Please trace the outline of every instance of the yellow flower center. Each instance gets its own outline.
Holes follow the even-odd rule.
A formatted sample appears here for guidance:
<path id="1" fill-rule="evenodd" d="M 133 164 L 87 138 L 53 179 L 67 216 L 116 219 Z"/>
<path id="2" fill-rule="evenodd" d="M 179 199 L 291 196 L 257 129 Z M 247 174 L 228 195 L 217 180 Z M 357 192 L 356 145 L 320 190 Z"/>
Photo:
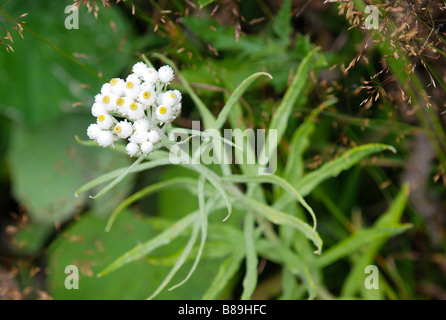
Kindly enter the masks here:
<path id="1" fill-rule="evenodd" d="M 143 94 L 143 98 L 145 99 L 149 99 L 151 97 L 151 93 L 147 91 L 146 90 Z"/>
<path id="2" fill-rule="evenodd" d="M 125 100 L 122 98 L 118 98 L 116 102 L 117 106 L 120 107 L 125 103 Z"/>
<path id="3" fill-rule="evenodd" d="M 102 101 L 104 104 L 108 104 L 110 101 L 110 97 L 108 96 L 104 96 L 102 100 Z"/>
<path id="4" fill-rule="evenodd" d="M 115 78 L 110 81 L 111 86 L 115 86 L 117 84 L 118 80 Z"/>
<path id="5" fill-rule="evenodd" d="M 129 89 L 131 89 L 135 86 L 134 85 L 133 83 L 129 81 L 129 82 L 126 83 L 126 87 Z"/>
<path id="6" fill-rule="evenodd" d="M 170 96 L 173 100 L 176 96 L 173 92 L 170 94 Z"/>
<path id="7" fill-rule="evenodd" d="M 99 123 L 100 122 L 103 122 L 105 120 L 105 116 L 104 115 L 100 115 L 98 118 Z"/>
<path id="8" fill-rule="evenodd" d="M 118 134 L 122 132 L 122 130 L 121 126 L 118 125 L 114 127 L 114 131 L 117 135 Z"/>
<path id="9" fill-rule="evenodd" d="M 133 104 L 130 104 L 129 108 L 134 111 L 138 109 L 138 105 L 135 103 L 131 103 Z"/>
<path id="10" fill-rule="evenodd" d="M 162 114 L 165 114 L 167 112 L 167 108 L 163 106 L 159 108 L 159 112 Z"/>

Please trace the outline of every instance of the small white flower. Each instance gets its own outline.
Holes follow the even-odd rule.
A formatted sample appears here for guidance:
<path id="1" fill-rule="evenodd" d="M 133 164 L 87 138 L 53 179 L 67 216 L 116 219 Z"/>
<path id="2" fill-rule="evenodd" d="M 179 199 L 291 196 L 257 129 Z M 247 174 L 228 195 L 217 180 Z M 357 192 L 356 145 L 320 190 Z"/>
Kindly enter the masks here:
<path id="1" fill-rule="evenodd" d="M 118 112 L 122 114 L 120 115 L 126 116 L 128 113 L 128 106 L 130 103 L 130 99 L 125 97 L 119 97 L 115 100 L 116 110 Z"/>
<path id="2" fill-rule="evenodd" d="M 148 131 L 149 127 L 149 124 L 147 120 L 145 119 L 138 119 L 140 120 L 136 120 L 133 124 L 133 126 L 136 132 L 136 130 Z"/>
<path id="3" fill-rule="evenodd" d="M 136 83 L 129 81 L 127 82 L 126 83 L 125 96 L 132 99 L 137 99 L 140 94 L 141 90 L 140 89 L 140 85 Z"/>
<path id="4" fill-rule="evenodd" d="M 124 92 L 125 96 L 130 98 L 135 100 L 138 96 L 140 92 L 140 84 L 141 82 L 137 75 L 133 74 L 132 74 L 127 77 L 125 84 L 125 88 Z"/>
<path id="5" fill-rule="evenodd" d="M 133 128 L 131 123 L 126 120 L 119 122 L 114 128 L 113 130 L 116 135 L 120 138 L 126 139 L 127 138 L 133 133 Z"/>
<path id="6" fill-rule="evenodd" d="M 136 154 L 140 151 L 139 145 L 138 144 L 134 142 L 131 142 L 127 144 L 126 149 L 127 153 L 131 156 L 135 155 Z"/>
<path id="7" fill-rule="evenodd" d="M 160 105 L 156 110 L 156 111 L 155 115 L 158 120 L 163 123 L 172 120 L 172 108 L 162 105 Z"/>
<path id="8" fill-rule="evenodd" d="M 142 79 L 144 78 L 143 74 L 147 71 L 148 67 L 144 62 L 138 62 L 133 66 L 132 70 L 134 74 L 135 74 Z"/>
<path id="9" fill-rule="evenodd" d="M 129 82 L 135 83 L 139 85 L 141 84 L 141 79 L 135 74 L 130 74 L 126 79 L 126 83 Z"/>
<path id="10" fill-rule="evenodd" d="M 153 68 L 148 68 L 143 75 L 144 81 L 149 84 L 154 84 L 157 80 L 158 82 L 158 72 Z"/>
<path id="11" fill-rule="evenodd" d="M 175 93 L 178 103 L 179 101 L 180 103 L 182 99 L 182 95 L 180 91 L 176 89 L 172 91 Z"/>
<path id="12" fill-rule="evenodd" d="M 105 83 L 101 88 L 101 94 L 104 95 L 110 95 L 112 93 L 111 88 L 111 87 L 110 83 Z"/>
<path id="13" fill-rule="evenodd" d="M 115 94 L 112 93 L 103 97 L 107 99 L 103 99 L 108 103 L 102 103 L 104 106 L 106 111 L 110 113 L 111 112 L 116 111 L 117 109 L 116 101 L 119 96 L 118 96 Z"/>
<path id="14" fill-rule="evenodd" d="M 100 102 L 98 103 L 94 103 L 91 109 L 91 112 L 93 116 L 97 117 L 103 114 L 107 113 L 107 112 L 104 105 Z"/>
<path id="15" fill-rule="evenodd" d="M 105 147 L 112 145 L 114 140 L 113 138 L 113 134 L 109 131 L 105 131 L 106 130 L 99 132 L 99 133 L 96 140 L 100 146 Z"/>
<path id="16" fill-rule="evenodd" d="M 153 152 L 154 147 L 152 143 L 148 141 L 146 141 L 141 144 L 141 152 L 145 154 L 147 154 L 151 152 L 152 150 Z"/>
<path id="17" fill-rule="evenodd" d="M 99 134 L 102 130 L 99 125 L 95 123 L 96 124 L 90 124 L 88 128 L 87 129 L 87 134 L 91 140 L 96 140 Z"/>
<path id="18" fill-rule="evenodd" d="M 112 127 L 113 123 L 113 117 L 107 114 L 102 114 L 98 116 L 97 120 L 97 124 L 103 129 L 109 129 Z"/>
<path id="19" fill-rule="evenodd" d="M 140 87 L 140 93 L 138 97 L 138 101 L 142 103 L 146 108 L 153 105 L 155 102 L 157 96 L 154 88 L 153 85 L 145 84 Z"/>
<path id="20" fill-rule="evenodd" d="M 124 94 L 125 86 L 125 81 L 119 78 L 115 78 L 110 81 L 111 89 L 112 93 L 117 94 L 115 95 L 121 96 Z"/>
<path id="21" fill-rule="evenodd" d="M 137 120 L 143 118 L 145 114 L 144 111 L 144 109 L 141 104 L 136 102 L 133 102 L 129 104 L 128 111 L 128 117 L 132 120 Z"/>
<path id="22" fill-rule="evenodd" d="M 131 137 L 131 141 L 137 143 L 141 144 L 142 143 L 146 141 L 147 141 L 148 137 L 148 132 L 145 130 L 136 130 Z"/>
<path id="23" fill-rule="evenodd" d="M 181 100 L 179 100 L 176 92 L 172 90 L 169 90 L 162 94 L 161 103 L 162 104 L 166 106 L 170 107 L 178 103 Z"/>
<path id="24" fill-rule="evenodd" d="M 95 97 L 95 103 L 101 103 L 105 105 L 109 103 L 110 103 L 110 97 L 109 95 L 97 94 Z"/>
<path id="25" fill-rule="evenodd" d="M 159 80 L 164 83 L 168 84 L 169 83 L 173 80 L 174 76 L 174 72 L 172 68 L 168 65 L 165 65 L 161 67 L 160 68 L 158 71 Z"/>
<path id="26" fill-rule="evenodd" d="M 155 130 L 150 130 L 148 134 L 148 140 L 154 144 L 160 141 L 160 137 L 158 132 Z"/>
<path id="27" fill-rule="evenodd" d="M 182 107 L 181 103 L 179 103 L 172 107 L 174 116 L 176 118 L 181 111 Z"/>

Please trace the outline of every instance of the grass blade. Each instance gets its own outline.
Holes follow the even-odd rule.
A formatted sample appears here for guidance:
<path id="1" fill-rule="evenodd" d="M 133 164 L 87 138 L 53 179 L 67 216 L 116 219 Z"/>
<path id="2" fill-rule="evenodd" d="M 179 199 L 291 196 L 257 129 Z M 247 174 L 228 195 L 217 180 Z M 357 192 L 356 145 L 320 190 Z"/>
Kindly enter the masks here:
<path id="1" fill-rule="evenodd" d="M 185 247 L 181 255 L 177 260 L 175 264 L 152 295 L 147 298 L 147 300 L 151 300 L 159 294 L 169 283 L 178 271 L 183 265 L 186 261 L 187 258 L 191 252 L 196 241 L 198 236 L 200 224 L 200 222 L 198 219 L 195 224 L 192 232 L 188 242 Z"/>
<path id="2" fill-rule="evenodd" d="M 337 102 L 337 99 L 330 99 L 321 104 L 309 114 L 293 135 L 290 146 L 290 151 L 283 174 L 284 179 L 288 181 L 293 186 L 303 174 L 304 164 L 303 154 L 309 145 L 310 143 L 309 138 L 315 130 L 316 126 L 315 122 L 318 115 L 327 107 Z"/>
<path id="3" fill-rule="evenodd" d="M 244 80 L 240 84 L 234 91 L 229 98 L 227 102 L 223 108 L 220 112 L 218 116 L 214 127 L 216 130 L 220 130 L 229 117 L 230 112 L 235 105 L 251 83 L 259 77 L 263 75 L 268 77 L 272 79 L 271 75 L 265 72 L 257 72 L 248 77 Z"/>
<path id="4" fill-rule="evenodd" d="M 124 168 L 118 169 L 103 175 L 87 183 L 74 192 L 76 196 L 97 186 L 108 181 L 120 176 L 130 168 L 126 167 Z M 168 157 L 160 159 L 150 161 L 139 165 L 131 169 L 129 173 L 134 173 L 154 168 L 160 166 L 167 165 L 171 164 L 170 159 Z"/>
<path id="5" fill-rule="evenodd" d="M 145 157 L 140 157 L 135 161 L 125 170 L 116 178 L 99 192 L 99 193 L 94 196 L 90 196 L 90 198 L 95 199 L 96 199 L 103 195 L 111 189 L 117 184 L 121 181 L 137 166 L 143 161 Z"/>
<path id="6" fill-rule="evenodd" d="M 100 277 L 103 276 L 129 263 L 143 258 L 156 249 L 162 246 L 170 243 L 182 233 L 196 221 L 199 211 L 195 211 L 174 223 L 171 227 L 165 230 L 153 238 L 143 244 L 139 245 L 128 251 L 113 262 L 97 275 Z M 220 209 L 221 205 L 219 201 L 219 197 L 215 196 L 209 200 L 206 206 L 209 213 L 211 209 L 216 210 Z"/>
<path id="7" fill-rule="evenodd" d="M 273 242 L 263 240 L 259 241 L 257 246 L 259 253 L 271 260 L 277 263 L 285 265 L 291 273 L 299 276 L 302 280 L 306 287 L 309 294 L 309 298 L 311 299 L 315 297 L 317 293 L 317 288 L 312 276 L 308 267 L 297 254 L 286 247 L 279 241 Z"/>
<path id="8" fill-rule="evenodd" d="M 106 227 L 105 231 L 109 232 L 114 222 L 117 217 L 122 211 L 133 203 L 144 197 L 154 193 L 160 190 L 171 187 L 175 185 L 179 185 L 187 188 L 191 186 L 196 184 L 196 180 L 192 178 L 180 177 L 178 178 L 174 178 L 169 180 L 156 183 L 148 186 L 133 194 L 126 199 L 117 206 L 109 218 Z"/>
<path id="9" fill-rule="evenodd" d="M 244 236 L 245 240 L 246 262 L 246 272 L 245 276 L 243 280 L 243 290 L 241 298 L 242 300 L 246 300 L 250 299 L 257 285 L 257 277 L 258 259 L 256 250 L 255 245 L 255 236 L 254 232 L 255 226 L 255 215 L 251 212 L 245 213 L 244 224 Z"/>
<path id="10" fill-rule="evenodd" d="M 245 183 L 249 182 L 264 183 L 270 183 L 278 185 L 288 192 L 291 196 L 295 197 L 298 201 L 310 214 L 313 220 L 313 231 L 317 228 L 317 220 L 313 210 L 307 203 L 297 190 L 286 181 L 278 176 L 272 175 L 268 175 L 256 176 L 252 177 L 241 175 L 234 175 L 230 176 L 226 176 L 221 179 L 234 182 Z"/>
<path id="11" fill-rule="evenodd" d="M 169 291 L 174 289 L 184 284 L 191 276 L 194 272 L 201 258 L 206 241 L 207 235 L 208 222 L 207 217 L 205 201 L 205 191 L 204 193 L 205 180 L 204 176 L 200 176 L 198 183 L 198 190 L 199 210 L 200 214 L 201 236 L 201 240 L 199 249 L 196 258 L 192 267 L 185 279 L 176 285 L 170 288 Z"/>
<path id="12" fill-rule="evenodd" d="M 193 135 L 197 136 L 201 136 L 209 138 L 214 138 L 224 143 L 242 151 L 243 151 L 243 148 L 237 145 L 231 141 L 219 135 L 213 135 L 208 133 L 204 131 L 190 130 L 192 129 L 182 128 L 171 128 L 166 130 L 166 134 L 169 135 L 170 133 L 174 133 L 177 131 L 187 132 L 192 135 L 192 136 L 180 142 L 183 143 L 192 138 L 193 138 Z M 169 142 L 175 144 L 181 144 L 178 142 Z"/>
<path id="13" fill-rule="evenodd" d="M 315 252 L 316 254 L 320 254 L 322 247 L 322 241 L 319 235 L 311 226 L 299 219 L 295 217 L 275 209 L 271 207 L 248 197 L 243 196 L 241 200 L 252 210 L 257 212 L 264 216 L 268 220 L 276 224 L 281 225 L 287 225 L 292 227 L 300 231 L 309 239 L 313 242 L 317 249 Z"/>
<path id="14" fill-rule="evenodd" d="M 212 300 L 216 299 L 221 292 L 236 273 L 237 272 L 244 257 L 244 250 L 237 250 L 234 254 L 225 260 L 221 265 L 216 276 L 210 286 L 206 292 L 203 296 L 202 300 Z"/>
<path id="15" fill-rule="evenodd" d="M 232 205 L 228 195 L 223 186 L 220 177 L 217 175 L 212 171 L 205 166 L 201 165 L 187 164 L 182 164 L 182 166 L 186 168 L 194 171 L 200 174 L 205 176 L 205 177 L 211 184 L 221 195 L 225 202 L 228 211 L 228 215 L 222 221 L 226 221 L 230 216 L 232 212 Z"/>
<path id="16" fill-rule="evenodd" d="M 290 86 L 285 93 L 284 97 L 273 116 L 269 128 L 277 130 L 277 140 L 272 141 L 273 145 L 269 145 L 269 138 L 266 139 L 264 149 L 269 150 L 276 150 L 278 142 L 282 139 L 282 137 L 285 132 L 292 109 L 298 97 L 302 92 L 307 83 L 308 75 L 311 66 L 310 62 L 313 56 L 320 48 L 316 47 L 309 52 L 302 61 L 298 68 L 296 73 Z M 267 163 L 266 159 L 261 159 L 260 163 Z M 260 153 L 264 156 L 264 152 Z M 269 158 L 271 155 L 268 155 Z"/>
<path id="17" fill-rule="evenodd" d="M 374 144 L 369 144 L 352 148 L 341 156 L 332 161 L 325 164 L 318 169 L 306 175 L 301 179 L 296 187 L 300 192 L 304 196 L 310 193 L 315 187 L 328 178 L 335 177 L 340 173 L 350 168 L 357 163 L 371 154 L 387 150 L 389 150 L 396 154 L 396 150 L 391 146 L 383 144 L 373 143 Z"/>
<path id="18" fill-rule="evenodd" d="M 343 171 L 348 169 L 359 162 L 363 159 L 372 154 L 380 152 L 385 150 L 389 150 L 395 153 L 396 151 L 393 147 L 385 144 L 372 143 L 366 145 L 355 147 L 351 149 L 332 161 L 324 164 L 318 169 L 307 174 L 300 179 L 294 186 L 300 193 L 304 197 L 313 191 L 314 188 L 324 181 L 330 178 L 335 177 Z M 279 210 L 285 207 L 292 199 L 288 194 L 284 194 L 274 203 L 274 207 Z"/>
<path id="19" fill-rule="evenodd" d="M 380 241 L 389 237 L 397 235 L 412 227 L 410 224 L 395 224 L 385 227 L 376 227 L 361 230 L 349 237 L 336 244 L 336 245 L 327 250 L 315 263 L 320 267 L 324 267 L 342 258 L 351 254 L 364 245 L 372 243 L 376 241 Z"/>
<path id="20" fill-rule="evenodd" d="M 348 275 L 341 290 L 341 295 L 351 297 L 355 295 L 363 281 L 365 267 L 371 264 L 374 258 L 387 239 L 386 237 L 371 244 L 366 248 L 357 261 L 352 265 L 352 269 Z M 389 208 L 378 220 L 375 224 L 376 227 L 380 227 L 397 223 L 399 221 L 406 206 L 409 192 L 409 188 L 406 183 L 402 188 Z"/>

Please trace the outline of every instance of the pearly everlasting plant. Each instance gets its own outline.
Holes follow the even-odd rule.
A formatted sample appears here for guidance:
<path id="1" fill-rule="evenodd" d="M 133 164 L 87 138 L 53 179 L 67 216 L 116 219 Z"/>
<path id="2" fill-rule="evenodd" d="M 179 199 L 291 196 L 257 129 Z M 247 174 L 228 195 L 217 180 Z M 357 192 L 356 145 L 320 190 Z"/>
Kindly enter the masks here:
<path id="1" fill-rule="evenodd" d="M 101 146 L 106 147 L 121 139 L 126 140 L 126 151 L 130 156 L 142 155 L 128 167 L 117 169 L 89 182 L 77 190 L 76 194 L 90 190 L 104 183 L 109 182 L 94 198 L 100 197 L 122 180 L 126 175 L 166 165 L 179 165 L 198 174 L 199 178 L 177 177 L 152 184 L 128 197 L 111 213 L 106 228 L 108 232 L 122 210 L 145 196 L 176 185 L 197 196 L 198 208 L 167 227 L 156 236 L 124 253 L 97 275 L 104 276 L 130 263 L 147 257 L 154 251 L 185 234 L 189 234 L 189 239 L 169 272 L 149 298 L 153 298 L 170 284 L 176 274 L 192 256 L 201 232 L 200 242 L 192 266 L 184 279 L 169 289 L 175 288 L 185 283 L 194 273 L 201 258 L 209 254 L 203 251 L 208 238 L 208 226 L 213 226 L 211 237 L 227 250 L 211 252 L 211 257 L 220 257 L 225 259 L 204 295 L 204 299 L 217 299 L 228 282 L 240 268 L 242 261 L 246 259 L 246 271 L 243 281 L 242 299 L 250 299 L 257 285 L 258 256 L 281 263 L 290 276 L 298 275 L 310 299 L 319 293 L 319 281 L 310 270 L 322 261 L 307 254 L 313 244 L 316 254 L 321 254 L 323 242 L 317 230 L 317 220 L 315 214 L 304 198 L 322 182 L 336 176 L 368 156 L 386 150 L 394 150 L 392 146 L 373 144 L 355 147 L 339 157 L 304 175 L 302 166 L 303 154 L 312 132 L 317 129 L 314 120 L 324 109 L 337 101 L 333 99 L 325 101 L 305 119 L 291 140 L 289 157 L 284 157 L 283 172 L 265 175 L 259 173 L 260 163 L 249 164 L 242 162 L 230 163 L 231 158 L 223 152 L 214 152 L 220 168 L 213 170 L 205 163 L 190 161 L 175 163 L 170 160 L 171 151 L 181 143 L 171 139 L 165 141 L 168 133 L 181 130 L 199 136 L 205 136 L 207 129 L 213 129 L 212 140 L 203 139 L 197 150 L 183 152 L 187 159 L 195 160 L 215 142 L 222 141 L 228 145 L 238 147 L 239 153 L 235 153 L 234 158 L 248 159 L 257 153 L 252 144 L 244 144 L 242 140 L 233 142 L 224 138 L 220 132 L 228 121 L 232 129 L 241 131 L 239 126 L 244 124 L 230 117 L 232 110 L 241 115 L 238 101 L 250 84 L 261 76 L 272 77 L 266 72 L 257 72 L 242 81 L 229 97 L 225 105 L 216 117 L 194 91 L 185 78 L 177 71 L 182 86 L 198 108 L 205 131 L 171 128 L 167 131 L 170 122 L 176 118 L 181 111 L 181 92 L 166 88 L 175 76 L 172 68 L 166 65 L 156 70 L 139 61 L 126 80 L 116 78 L 105 84 L 97 95 L 91 111 L 98 121 L 88 127 L 87 135 Z M 278 144 L 286 132 L 287 123 L 297 98 L 301 94 L 314 57 L 318 49 L 314 48 L 309 52 L 301 63 L 282 101 L 273 115 L 268 129 L 268 149 L 266 160 L 271 160 Z M 231 215 L 233 205 L 237 209 L 236 214 L 242 214 L 243 226 L 226 225 L 224 229 L 217 223 L 208 220 L 208 216 L 220 213 L 225 206 L 228 213 L 223 222 Z M 262 186 L 265 182 L 281 188 L 282 192 L 273 193 L 270 204 Z M 307 253 L 301 256 L 295 254 L 295 242 L 290 240 L 298 233 L 304 236 L 297 237 Z M 158 150 L 149 157 L 144 157 L 161 145 L 170 151 Z M 177 70 L 173 62 L 158 54 L 153 54 L 171 65 Z M 280 231 L 280 235 L 271 227 L 272 222 Z M 239 188 L 239 184 L 246 184 L 246 189 Z M 329 252 L 323 259 L 332 259 Z M 266 143 L 261 143 L 262 149 L 267 149 Z M 275 139 L 269 137 L 276 130 Z M 303 215 L 303 208 L 307 211 L 308 216 Z"/>
<path id="2" fill-rule="evenodd" d="M 87 130 L 89 138 L 96 141 L 102 147 L 114 146 L 114 142 L 125 139 L 127 153 L 131 156 L 142 154 L 146 155 L 151 153 L 164 135 L 166 125 L 175 119 L 181 112 L 181 102 L 182 96 L 179 90 L 167 90 L 168 85 L 174 78 L 174 72 L 170 66 L 164 64 L 158 71 L 142 62 L 138 62 L 133 66 L 131 74 L 125 79 L 115 78 L 102 86 L 100 93 L 96 95 L 91 109 L 92 115 L 96 117 L 96 123 L 91 124 Z"/>

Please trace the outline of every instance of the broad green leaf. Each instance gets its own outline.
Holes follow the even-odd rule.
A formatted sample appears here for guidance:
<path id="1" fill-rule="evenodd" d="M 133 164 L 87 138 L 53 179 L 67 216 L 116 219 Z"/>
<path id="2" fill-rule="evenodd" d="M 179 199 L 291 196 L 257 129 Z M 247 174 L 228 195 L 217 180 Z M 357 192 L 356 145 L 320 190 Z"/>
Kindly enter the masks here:
<path id="1" fill-rule="evenodd" d="M 198 210 L 192 213 L 179 220 L 169 228 L 165 230 L 148 241 L 147 241 L 142 244 L 138 245 L 121 256 L 99 273 L 98 276 L 104 276 L 115 270 L 116 270 L 129 263 L 140 259 L 146 256 L 154 250 L 160 247 L 170 243 L 181 234 L 197 220 Z M 217 200 L 215 197 L 207 202 L 207 211 L 209 212 L 210 208 L 216 210 L 222 208 L 217 204 Z"/>
<path id="2" fill-rule="evenodd" d="M 16 33 L 13 44 L 14 53 L 0 55 L 0 96 L 2 100 L 0 110 L 11 114 L 11 107 L 20 112 L 21 118 L 28 127 L 64 113 L 70 119 L 73 109 L 72 104 L 85 100 L 85 106 L 79 106 L 75 108 L 86 111 L 92 106 L 94 93 L 99 90 L 102 83 L 98 75 L 102 72 L 106 79 L 116 76 L 132 62 L 134 49 L 134 35 L 122 11 L 115 6 L 102 11 L 97 18 L 83 5 L 79 10 L 80 23 L 78 29 L 65 29 L 64 20 L 68 15 L 64 14 L 64 9 L 69 3 L 65 1 L 50 2 L 43 0 L 33 0 L 25 4 L 13 1 L 2 4 L 2 8 L 15 18 L 26 12 L 23 39 Z M 81 83 L 91 86 L 91 90 L 82 88 Z M 115 32 L 110 26 L 111 20 L 115 26 Z"/>
<path id="3" fill-rule="evenodd" d="M 40 224 L 29 222 L 27 224 L 19 228 L 17 233 L 12 236 L 14 240 L 9 244 L 12 251 L 17 253 L 20 255 L 34 256 L 39 254 L 50 237 L 55 230 L 54 226 L 44 224 Z"/>
<path id="4" fill-rule="evenodd" d="M 197 212 L 193 212 L 177 222 L 170 228 L 165 230 L 148 241 L 147 241 L 142 244 L 138 245 L 124 254 L 114 261 L 101 271 L 98 275 L 100 277 L 104 276 L 114 271 L 131 262 L 136 261 L 143 258 L 156 249 L 162 246 L 169 244 L 172 240 L 176 238 L 188 228 L 197 218 Z"/>
<path id="5" fill-rule="evenodd" d="M 89 116 L 71 114 L 70 117 L 57 117 L 49 120 L 37 128 L 27 129 L 21 125 L 14 126 L 7 156 L 7 160 L 9 164 L 12 184 L 12 189 L 15 199 L 25 206 L 34 223 L 52 225 L 66 221 L 88 201 L 86 195 L 76 198 L 73 195 L 75 189 L 89 180 L 106 172 L 129 164 L 128 156 L 119 155 L 108 149 L 97 149 L 81 147 L 73 138 L 75 134 L 86 129 L 91 121 Z M 103 203 L 101 215 L 109 214 L 110 206 L 116 205 L 125 198 L 133 184 L 133 180 L 126 180 L 127 184 L 120 185 L 112 192 L 113 196 L 107 203 Z"/>
<path id="6" fill-rule="evenodd" d="M 131 211 L 127 211 L 122 216 L 119 223 L 108 234 L 103 231 L 106 220 L 87 214 L 82 215 L 80 220 L 75 221 L 57 237 L 50 246 L 45 256 L 47 273 L 46 292 L 56 300 L 140 300 L 145 298 L 156 289 L 160 282 L 169 272 L 170 267 L 150 265 L 143 259 L 118 270 L 104 278 L 99 278 L 94 275 L 114 260 L 116 256 L 137 243 L 156 236 L 156 232 L 146 223 L 144 218 L 140 217 Z M 214 259 L 205 261 L 198 266 L 197 271 L 200 275 L 189 280 L 190 287 L 181 287 L 173 291 L 164 291 L 156 298 L 163 299 L 199 299 L 203 294 L 216 274 L 216 270 L 223 259 Z M 67 290 L 64 283 L 67 276 L 64 272 L 67 265 L 73 265 L 79 268 L 79 290 Z M 159 255 L 165 254 L 169 252 L 163 248 L 156 251 Z M 182 268 L 178 273 L 177 277 L 184 277 L 186 274 Z M 175 247 L 179 247 L 181 240 L 174 243 Z M 190 266 L 189 262 L 185 268 Z"/>

